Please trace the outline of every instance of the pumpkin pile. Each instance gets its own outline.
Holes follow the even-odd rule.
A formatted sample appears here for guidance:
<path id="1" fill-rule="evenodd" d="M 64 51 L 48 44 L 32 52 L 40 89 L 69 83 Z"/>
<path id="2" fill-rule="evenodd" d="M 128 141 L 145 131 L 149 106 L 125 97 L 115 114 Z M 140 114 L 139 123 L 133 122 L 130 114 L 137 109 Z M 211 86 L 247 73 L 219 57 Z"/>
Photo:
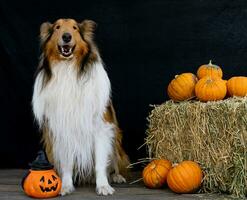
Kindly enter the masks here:
<path id="1" fill-rule="evenodd" d="M 160 188 L 166 184 L 166 182 L 168 186 L 173 192 L 178 193 L 192 193 L 197 191 L 201 184 L 203 175 L 202 171 L 200 167 L 196 162 L 190 161 L 184 161 L 178 164 L 176 164 L 172 166 L 171 162 L 169 160 L 161 159 L 151 161 L 144 169 L 142 175 L 144 184 L 149 188 Z"/>
<path id="2" fill-rule="evenodd" d="M 237 77 L 233 77 L 228 80 L 223 79 L 224 72 L 220 66 L 213 64 L 210 60 L 209 64 L 201 65 L 194 74 L 189 72 L 178 75 L 169 83 L 167 90 L 168 96 L 172 99 L 159 105 L 154 105 L 152 110 L 147 119 L 149 124 L 146 133 L 145 144 L 147 145 L 150 158 L 165 158 L 171 161 L 181 163 L 176 166 L 173 166 L 168 173 L 169 165 L 159 166 L 150 164 L 144 171 L 143 176 L 143 180 L 145 185 L 150 188 L 159 188 L 165 184 L 173 191 L 177 193 L 190 193 L 194 192 L 200 188 L 199 192 L 227 193 L 239 198 L 247 197 L 247 183 L 246 179 L 247 169 L 246 165 L 247 161 L 246 153 L 247 149 L 247 77 L 241 76 Z M 193 160 L 200 163 L 200 167 L 192 162 L 186 160 Z M 201 168 L 203 171 L 203 183 L 202 178 Z"/>
<path id="3" fill-rule="evenodd" d="M 227 96 L 233 97 L 234 96 L 242 97 L 247 96 L 247 77 L 241 76 L 237 77 L 233 77 L 227 81 L 222 79 L 223 75 L 223 71 L 218 65 L 212 64 L 211 59 L 209 64 L 205 64 L 200 66 L 197 71 L 197 76 L 192 73 L 183 73 L 179 75 L 176 75 L 174 79 L 169 83 L 167 90 L 168 96 L 173 100 L 177 102 L 191 99 L 195 97 L 200 101 L 204 102 L 211 101 L 223 100 Z"/>

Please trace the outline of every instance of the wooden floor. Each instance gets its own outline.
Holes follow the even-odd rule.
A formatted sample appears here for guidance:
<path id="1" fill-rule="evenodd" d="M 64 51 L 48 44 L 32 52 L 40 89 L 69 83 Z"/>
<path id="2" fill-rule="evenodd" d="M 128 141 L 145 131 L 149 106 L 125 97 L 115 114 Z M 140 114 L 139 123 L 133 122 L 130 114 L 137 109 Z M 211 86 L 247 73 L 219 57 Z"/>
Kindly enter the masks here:
<path id="1" fill-rule="evenodd" d="M 145 188 L 142 183 L 131 184 L 128 183 L 124 184 L 112 184 L 116 191 L 114 195 L 105 197 L 95 195 L 95 191 L 93 186 L 82 187 L 76 188 L 76 190 L 73 194 L 63 197 L 58 197 L 53 199 L 76 200 L 94 200 L 98 199 L 117 200 L 177 200 L 183 199 L 185 200 L 190 199 L 197 200 L 195 199 L 207 200 L 223 199 L 221 200 L 232 199 L 228 196 L 218 195 L 198 194 L 182 195 L 178 195 L 173 193 L 167 189 L 153 190 Z M 0 200 L 18 200 L 31 199 L 24 194 L 20 185 L 21 179 L 26 170 L 0 170 Z M 137 180 L 138 176 L 137 172 L 133 174 L 132 180 Z"/>

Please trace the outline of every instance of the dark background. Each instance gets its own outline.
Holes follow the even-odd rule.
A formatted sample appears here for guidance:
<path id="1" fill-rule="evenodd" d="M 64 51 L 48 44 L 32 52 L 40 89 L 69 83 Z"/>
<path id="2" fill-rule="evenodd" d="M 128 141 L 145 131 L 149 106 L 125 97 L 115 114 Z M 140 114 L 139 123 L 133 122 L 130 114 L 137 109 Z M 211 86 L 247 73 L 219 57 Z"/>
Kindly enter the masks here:
<path id="1" fill-rule="evenodd" d="M 0 7 L 0 123 L 0 167 L 27 167 L 29 162 L 34 158 L 37 151 L 40 147 L 39 142 L 39 135 L 32 116 L 31 107 L 31 101 L 33 82 L 33 75 L 38 63 L 39 51 L 39 27 L 42 22 L 47 21 L 53 22 L 59 18 L 74 18 L 79 21 L 85 18 L 95 20 L 98 25 L 96 32 L 96 40 L 107 68 L 108 73 L 112 83 L 113 93 L 113 99 L 121 127 L 124 131 L 124 145 L 132 161 L 145 157 L 146 149 L 136 150 L 140 145 L 144 143 L 145 131 L 147 124 L 146 118 L 151 109 L 149 104 L 159 104 L 167 100 L 166 89 L 169 81 L 177 74 L 190 71 L 195 72 L 199 65 L 206 63 L 211 59 L 223 68 L 225 80 L 234 75 L 247 75 L 247 5 L 246 0 L 216 0 L 212 1 L 200 0 L 153 0 L 131 1 L 105 0 L 97 1 L 89 0 L 71 1 L 65 0 L 55 1 L 49 0 L 24 2 L 24 0 L 17 1 L 7 0 L 9 1 L 0 0 Z"/>

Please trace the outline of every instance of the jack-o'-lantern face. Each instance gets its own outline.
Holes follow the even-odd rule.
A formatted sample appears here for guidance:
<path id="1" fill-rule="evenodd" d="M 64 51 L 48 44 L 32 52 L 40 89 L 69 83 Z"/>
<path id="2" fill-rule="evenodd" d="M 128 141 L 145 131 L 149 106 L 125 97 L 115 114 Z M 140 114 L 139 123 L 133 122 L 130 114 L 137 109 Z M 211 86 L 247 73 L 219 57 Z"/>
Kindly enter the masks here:
<path id="1" fill-rule="evenodd" d="M 49 192 L 56 191 L 58 186 L 58 177 L 52 174 L 49 178 L 49 175 L 45 176 L 47 177 L 43 176 L 41 177 L 40 181 L 40 185 L 39 185 L 42 192 Z"/>
<path id="2" fill-rule="evenodd" d="M 25 192 L 30 196 L 40 198 L 44 198 L 57 196 L 59 194 L 61 187 L 61 181 L 57 174 L 56 174 L 54 170 L 50 169 L 52 170 L 30 170 L 30 171 L 29 175 L 25 179 L 23 187 Z"/>

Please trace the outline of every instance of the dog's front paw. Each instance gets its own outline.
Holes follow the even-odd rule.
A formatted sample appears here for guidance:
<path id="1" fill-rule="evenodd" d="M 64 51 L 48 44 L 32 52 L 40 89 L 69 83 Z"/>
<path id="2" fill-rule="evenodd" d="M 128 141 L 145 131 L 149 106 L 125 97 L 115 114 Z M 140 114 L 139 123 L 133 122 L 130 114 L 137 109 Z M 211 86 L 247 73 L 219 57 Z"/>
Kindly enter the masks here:
<path id="1" fill-rule="evenodd" d="M 60 195 L 64 196 L 65 195 L 72 193 L 75 189 L 73 185 L 74 184 L 70 184 L 62 183 L 62 187 L 60 193 Z"/>
<path id="2" fill-rule="evenodd" d="M 96 192 L 98 195 L 102 195 L 106 196 L 107 195 L 111 195 L 115 192 L 114 188 L 113 188 L 109 185 L 103 185 L 105 186 L 100 186 L 96 188 Z"/>
<path id="3" fill-rule="evenodd" d="M 120 174 L 113 174 L 112 177 L 112 181 L 115 183 L 126 183 L 126 179 Z"/>

